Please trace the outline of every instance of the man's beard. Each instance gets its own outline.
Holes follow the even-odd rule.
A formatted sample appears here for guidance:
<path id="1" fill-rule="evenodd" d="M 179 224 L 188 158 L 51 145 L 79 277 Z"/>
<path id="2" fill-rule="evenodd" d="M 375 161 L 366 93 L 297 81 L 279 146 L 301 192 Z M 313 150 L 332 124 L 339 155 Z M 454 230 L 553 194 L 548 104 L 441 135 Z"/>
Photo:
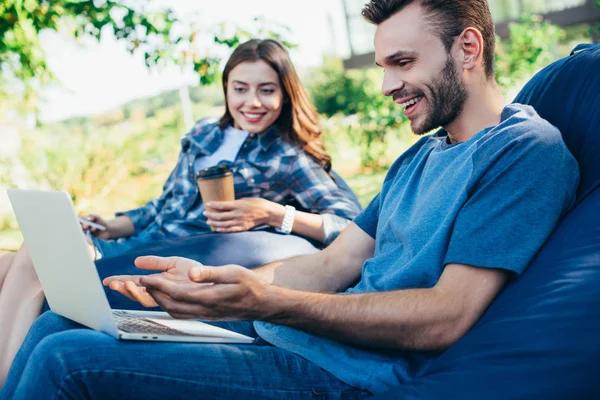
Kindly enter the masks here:
<path id="1" fill-rule="evenodd" d="M 446 63 L 440 75 L 433 80 L 431 84 L 427 85 L 430 93 L 427 99 L 431 105 L 431 112 L 426 116 L 424 122 L 417 127 L 414 122 L 410 124 L 415 134 L 422 135 L 432 130 L 441 126 L 446 126 L 454 121 L 462 111 L 468 95 L 467 90 L 450 56 L 448 56 Z"/>

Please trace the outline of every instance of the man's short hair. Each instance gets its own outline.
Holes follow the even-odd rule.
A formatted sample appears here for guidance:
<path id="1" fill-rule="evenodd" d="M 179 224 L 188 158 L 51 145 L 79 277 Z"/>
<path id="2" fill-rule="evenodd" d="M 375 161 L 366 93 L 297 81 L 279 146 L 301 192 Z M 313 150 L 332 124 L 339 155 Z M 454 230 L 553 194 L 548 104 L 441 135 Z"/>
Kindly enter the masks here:
<path id="1" fill-rule="evenodd" d="M 494 77 L 495 28 L 492 19 L 487 0 L 372 0 L 364 6 L 361 14 L 368 21 L 376 25 L 380 24 L 407 6 L 415 3 L 421 6 L 429 18 L 427 29 L 439 37 L 448 52 L 449 52 L 455 40 L 466 28 L 471 27 L 477 28 L 482 34 L 484 42 L 483 56 L 485 72 L 488 79 Z"/>

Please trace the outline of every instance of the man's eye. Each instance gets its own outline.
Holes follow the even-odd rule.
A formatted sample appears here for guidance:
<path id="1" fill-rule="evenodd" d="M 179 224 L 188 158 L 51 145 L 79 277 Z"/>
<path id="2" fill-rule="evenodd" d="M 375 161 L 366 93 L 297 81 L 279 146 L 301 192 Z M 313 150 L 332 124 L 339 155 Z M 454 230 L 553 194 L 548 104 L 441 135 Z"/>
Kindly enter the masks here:
<path id="1" fill-rule="evenodd" d="M 398 61 L 398 66 L 403 67 L 409 66 L 408 65 L 412 62 L 409 60 L 402 60 Z"/>

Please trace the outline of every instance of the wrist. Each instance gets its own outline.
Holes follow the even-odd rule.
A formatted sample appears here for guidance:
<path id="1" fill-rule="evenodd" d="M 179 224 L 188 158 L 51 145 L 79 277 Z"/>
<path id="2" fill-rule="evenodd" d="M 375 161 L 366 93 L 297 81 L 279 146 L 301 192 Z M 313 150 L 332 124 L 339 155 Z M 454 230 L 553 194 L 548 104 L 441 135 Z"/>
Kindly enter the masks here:
<path id="1" fill-rule="evenodd" d="M 112 219 L 114 220 L 108 221 L 106 223 L 106 229 L 105 231 L 107 235 L 107 240 L 117 239 L 118 235 L 118 230 L 117 228 L 118 224 L 117 219 Z"/>
<path id="2" fill-rule="evenodd" d="M 294 207 L 286 204 L 284 216 L 282 222 L 280 226 L 275 228 L 277 232 L 285 234 L 289 234 L 293 231 L 293 227 L 295 219 L 295 213 L 296 211 Z"/>
<path id="3" fill-rule="evenodd" d="M 290 320 L 291 317 L 290 310 L 294 310 L 295 306 L 298 306 L 301 301 L 302 294 L 298 292 L 282 287 L 270 284 L 269 289 L 270 294 L 268 304 L 265 308 L 266 312 L 264 317 L 260 319 L 267 322 L 280 323 Z"/>
<path id="4" fill-rule="evenodd" d="M 284 217 L 286 209 L 283 205 L 273 202 L 269 214 L 266 224 L 275 228 L 281 227 Z"/>

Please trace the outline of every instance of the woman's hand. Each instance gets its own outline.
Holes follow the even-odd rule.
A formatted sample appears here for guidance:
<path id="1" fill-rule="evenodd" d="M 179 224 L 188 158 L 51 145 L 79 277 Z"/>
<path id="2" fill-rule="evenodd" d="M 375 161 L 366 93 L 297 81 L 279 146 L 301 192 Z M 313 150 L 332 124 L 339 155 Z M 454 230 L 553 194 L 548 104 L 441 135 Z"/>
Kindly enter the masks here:
<path id="1" fill-rule="evenodd" d="M 237 232 L 246 231 L 258 226 L 265 224 L 278 227 L 281 225 L 285 211 L 285 207 L 281 205 L 262 198 L 244 198 L 235 201 L 215 202 L 210 202 L 206 204 L 206 210 L 204 214 L 208 219 L 207 223 L 217 232 Z"/>
<path id="2" fill-rule="evenodd" d="M 105 228 L 104 230 L 100 230 L 94 227 L 85 224 L 81 224 L 81 226 L 84 231 L 88 231 L 94 236 L 100 239 L 107 240 L 111 238 L 111 233 L 109 228 L 109 224 L 104 219 L 99 216 L 95 214 L 90 214 L 86 216 L 81 216 L 81 218 L 85 219 L 91 222 L 104 226 Z"/>

